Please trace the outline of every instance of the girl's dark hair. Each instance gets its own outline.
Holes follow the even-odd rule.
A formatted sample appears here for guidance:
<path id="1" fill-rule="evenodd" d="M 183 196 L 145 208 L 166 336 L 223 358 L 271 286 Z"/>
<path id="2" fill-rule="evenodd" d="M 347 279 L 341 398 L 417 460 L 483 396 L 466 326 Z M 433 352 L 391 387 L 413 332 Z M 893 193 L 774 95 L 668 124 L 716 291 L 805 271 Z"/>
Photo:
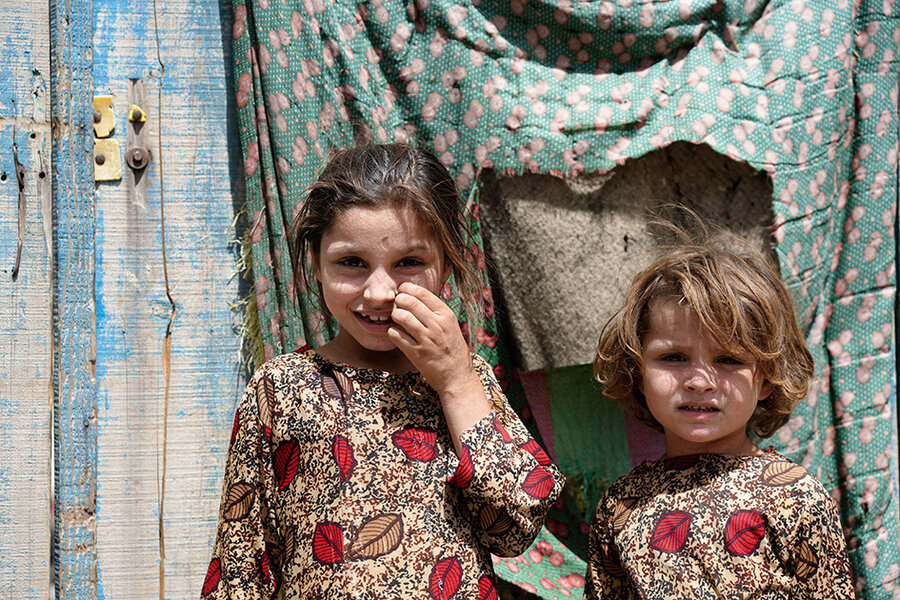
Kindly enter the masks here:
<path id="1" fill-rule="evenodd" d="M 457 187 L 445 167 L 430 152 L 405 143 L 379 144 L 367 143 L 335 152 L 317 178 L 307 189 L 305 202 L 294 217 L 289 234 L 289 245 L 296 289 L 299 293 L 310 286 L 318 288 L 314 273 L 307 261 L 319 253 L 322 236 L 337 216 L 350 207 L 397 204 L 410 209 L 419 217 L 442 249 L 451 268 L 455 285 L 470 320 L 477 315 L 479 281 L 466 258 L 467 241 L 471 236 L 464 219 Z M 320 308 L 328 313 L 319 293 Z"/>
<path id="2" fill-rule="evenodd" d="M 671 299 L 688 308 L 696 315 L 702 328 L 725 349 L 751 352 L 764 379 L 773 389 L 759 404 L 747 427 L 748 431 L 766 439 L 787 422 L 793 409 L 806 396 L 814 371 L 814 363 L 797 320 L 794 302 L 776 267 L 745 240 L 721 231 L 711 233 L 704 227 L 694 234 L 669 224 L 678 239 L 674 244 L 665 247 L 654 262 L 635 276 L 622 307 L 603 328 L 594 362 L 594 374 L 605 386 L 605 395 L 618 401 L 640 421 L 661 431 L 662 427 L 651 414 L 639 386 L 644 368 L 642 342 L 647 329 L 651 305 L 658 299 Z"/>

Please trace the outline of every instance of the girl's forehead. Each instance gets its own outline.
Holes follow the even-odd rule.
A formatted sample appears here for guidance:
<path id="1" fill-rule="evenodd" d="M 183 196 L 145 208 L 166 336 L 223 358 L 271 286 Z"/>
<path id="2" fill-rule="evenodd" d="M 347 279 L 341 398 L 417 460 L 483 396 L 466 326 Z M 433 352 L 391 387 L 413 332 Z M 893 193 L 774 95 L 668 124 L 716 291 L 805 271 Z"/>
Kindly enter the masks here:
<path id="1" fill-rule="evenodd" d="M 395 248 L 402 246 L 407 249 L 425 249 L 433 247 L 440 248 L 440 243 L 421 217 L 412 208 L 397 204 L 384 204 L 382 205 L 356 205 L 347 207 L 338 213 L 323 233 L 323 242 L 344 246 L 377 248 L 381 246 Z"/>

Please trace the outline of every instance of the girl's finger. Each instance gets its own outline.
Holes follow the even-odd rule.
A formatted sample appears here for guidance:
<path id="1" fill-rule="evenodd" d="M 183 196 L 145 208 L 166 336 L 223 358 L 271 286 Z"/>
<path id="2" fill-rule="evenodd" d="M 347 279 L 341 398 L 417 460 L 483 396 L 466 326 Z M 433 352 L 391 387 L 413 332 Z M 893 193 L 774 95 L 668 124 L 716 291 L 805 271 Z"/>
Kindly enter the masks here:
<path id="1" fill-rule="evenodd" d="M 423 338 L 426 332 L 426 325 L 411 311 L 395 306 L 391 314 L 391 319 L 398 328 L 416 342 L 420 342 Z"/>
<path id="2" fill-rule="evenodd" d="M 387 334 L 390 340 L 404 353 L 414 350 L 417 344 L 416 340 L 401 328 L 399 327 L 392 327 L 388 330 Z"/>
<path id="3" fill-rule="evenodd" d="M 418 297 L 405 293 L 398 293 L 394 300 L 394 312 L 402 311 L 408 313 L 422 324 L 425 325 L 433 320 L 435 313 L 424 303 Z"/>
<path id="4" fill-rule="evenodd" d="M 395 310 L 403 310 L 411 314 L 425 328 L 437 334 L 441 334 L 458 329 L 458 322 L 455 314 L 441 301 L 435 297 L 440 306 L 440 310 L 434 310 L 417 296 L 402 292 L 395 297 Z M 418 338 L 414 331 L 409 330 L 414 336 Z"/>
<path id="5" fill-rule="evenodd" d="M 427 289 L 411 282 L 402 282 L 398 288 L 398 294 L 407 294 L 416 298 L 424 304 L 429 309 L 434 312 L 441 312 L 449 307 L 437 296 Z"/>

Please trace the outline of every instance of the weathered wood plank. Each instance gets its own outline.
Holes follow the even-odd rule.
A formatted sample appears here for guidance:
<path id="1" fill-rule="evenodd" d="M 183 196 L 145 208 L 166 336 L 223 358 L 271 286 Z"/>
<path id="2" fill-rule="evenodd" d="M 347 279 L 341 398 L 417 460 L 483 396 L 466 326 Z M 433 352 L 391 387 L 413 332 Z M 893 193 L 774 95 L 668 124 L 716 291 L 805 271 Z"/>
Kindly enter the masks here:
<path id="1" fill-rule="evenodd" d="M 3 17 L 0 21 L 0 49 L 4 56 L 0 77 L 0 299 L 0 416 L 0 598 L 49 598 L 51 581 L 50 511 L 51 505 L 51 400 L 52 364 L 51 227 L 49 95 L 50 57 L 46 4 L 32 0 L 24 2 L 4 2 Z M 18 274 L 12 277 L 18 251 L 20 218 L 25 218 Z M 24 203 L 20 204 L 19 183 L 16 173 L 16 161 L 21 167 Z"/>
<path id="2" fill-rule="evenodd" d="M 99 595 L 110 598 L 189 598 L 198 596 L 208 562 L 221 488 L 221 476 L 233 412 L 243 384 L 239 355 L 240 338 L 231 308 L 238 296 L 234 254 L 231 250 L 235 172 L 239 153 L 234 116 L 229 114 L 230 57 L 223 51 L 222 12 L 230 16 L 230 4 L 200 0 L 156 2 L 156 22 L 153 2 L 118 0 L 95 5 L 94 72 L 96 91 L 113 95 L 117 120 L 115 136 L 126 151 L 129 142 L 148 144 L 154 160 L 139 179 L 126 167 L 122 183 L 100 186 L 97 205 L 97 357 L 99 440 L 97 536 Z M 172 328 L 170 393 L 166 407 L 163 347 L 171 310 L 167 299 L 162 247 L 161 206 L 165 215 L 166 264 L 170 291 L 177 310 Z M 163 511 L 165 554 L 161 578 L 158 521 L 164 457 L 166 466 Z M 124 117 L 135 100 L 147 112 L 147 122 L 137 131 Z M 157 62 L 157 33 L 161 63 Z"/>
<path id="3" fill-rule="evenodd" d="M 95 328 L 93 292 L 94 234 L 94 205 L 92 171 L 92 81 L 91 60 L 92 0 L 54 0 L 49 3 L 51 54 L 51 93 L 53 148 L 53 196 L 55 204 L 55 347 L 54 354 L 55 515 L 56 589 L 59 598 L 92 599 L 96 597 L 95 505 L 96 497 L 96 394 L 94 372 L 94 350 Z"/>

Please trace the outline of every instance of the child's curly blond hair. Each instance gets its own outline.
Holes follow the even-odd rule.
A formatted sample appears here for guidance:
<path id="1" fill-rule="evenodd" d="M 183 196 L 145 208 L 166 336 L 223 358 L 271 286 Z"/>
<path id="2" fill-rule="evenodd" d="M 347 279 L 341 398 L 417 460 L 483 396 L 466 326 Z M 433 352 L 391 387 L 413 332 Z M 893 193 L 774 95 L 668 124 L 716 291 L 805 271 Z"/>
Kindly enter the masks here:
<path id="1" fill-rule="evenodd" d="M 777 269 L 754 247 L 735 235 L 719 231 L 712 233 L 704 226 L 698 234 L 689 234 L 677 226 L 667 224 L 666 228 L 677 235 L 678 242 L 665 248 L 654 262 L 635 276 L 621 308 L 605 325 L 601 334 L 594 362 L 594 376 L 604 385 L 606 396 L 616 399 L 641 422 L 661 431 L 662 427 L 650 413 L 645 398 L 638 388 L 643 371 L 642 339 L 647 330 L 649 309 L 656 299 L 672 299 L 694 311 L 705 331 L 727 350 L 751 352 L 763 378 L 772 388 L 771 394 L 760 401 L 747 426 L 748 433 L 767 438 L 787 422 L 793 409 L 806 395 L 813 375 L 814 363 L 797 320 L 794 302 Z"/>

